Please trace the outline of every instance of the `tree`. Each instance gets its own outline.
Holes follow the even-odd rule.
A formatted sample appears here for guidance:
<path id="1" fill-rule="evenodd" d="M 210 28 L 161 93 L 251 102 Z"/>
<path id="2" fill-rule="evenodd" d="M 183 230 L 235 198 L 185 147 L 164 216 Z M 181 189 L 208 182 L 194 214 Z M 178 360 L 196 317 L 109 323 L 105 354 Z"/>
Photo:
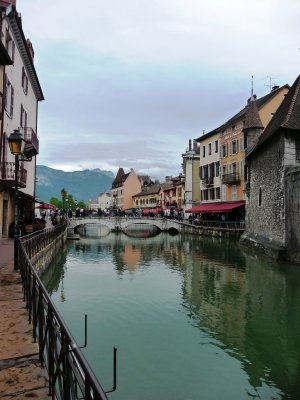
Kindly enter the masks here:
<path id="1" fill-rule="evenodd" d="M 61 209 L 62 207 L 62 201 L 58 199 L 55 197 L 51 197 L 50 200 L 50 204 L 54 205 L 58 208 Z"/>

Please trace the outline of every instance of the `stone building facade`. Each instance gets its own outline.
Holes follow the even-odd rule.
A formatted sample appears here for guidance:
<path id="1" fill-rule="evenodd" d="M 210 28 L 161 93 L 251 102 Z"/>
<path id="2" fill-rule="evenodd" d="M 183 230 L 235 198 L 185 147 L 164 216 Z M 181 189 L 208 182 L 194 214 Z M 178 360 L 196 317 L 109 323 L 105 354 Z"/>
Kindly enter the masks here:
<path id="1" fill-rule="evenodd" d="M 267 254 L 277 259 L 284 259 L 300 263 L 300 77 L 298 77 L 267 127 L 258 138 L 254 147 L 249 152 L 246 157 L 248 168 L 248 180 L 249 186 L 246 210 L 246 229 L 241 239 L 242 243 L 261 249 Z"/>

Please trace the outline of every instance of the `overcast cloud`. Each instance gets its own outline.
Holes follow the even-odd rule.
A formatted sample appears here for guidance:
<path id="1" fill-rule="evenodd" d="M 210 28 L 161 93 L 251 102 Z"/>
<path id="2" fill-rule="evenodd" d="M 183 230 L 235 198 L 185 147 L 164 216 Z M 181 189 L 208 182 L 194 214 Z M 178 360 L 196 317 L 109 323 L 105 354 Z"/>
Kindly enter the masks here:
<path id="1" fill-rule="evenodd" d="M 31 39 L 35 52 L 35 64 L 45 98 L 40 105 L 38 131 L 41 145 L 37 163 L 69 171 L 87 168 L 100 168 L 116 172 L 119 166 L 128 171 L 132 166 L 137 173 L 148 174 L 153 178 L 162 178 L 166 175 L 177 175 L 181 170 L 181 154 L 185 151 L 189 138 L 196 138 L 223 123 L 244 106 L 250 94 L 252 73 L 254 77 L 254 90 L 259 97 L 268 93 L 270 83 L 279 85 L 292 84 L 300 72 L 300 8 L 298 0 L 252 0 L 247 2 L 240 0 L 142 0 L 90 0 L 86 2 L 75 0 L 17 0 L 17 9 L 22 15 L 25 36 Z"/>

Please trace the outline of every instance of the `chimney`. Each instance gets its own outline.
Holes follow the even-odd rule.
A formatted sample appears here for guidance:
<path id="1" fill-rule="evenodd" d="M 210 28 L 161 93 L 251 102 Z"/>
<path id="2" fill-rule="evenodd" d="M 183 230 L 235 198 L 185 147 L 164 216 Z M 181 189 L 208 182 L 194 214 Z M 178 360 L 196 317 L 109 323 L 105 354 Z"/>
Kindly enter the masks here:
<path id="1" fill-rule="evenodd" d="M 33 48 L 32 43 L 29 38 L 28 40 L 27 38 L 27 45 L 32 61 L 34 61 L 34 52 Z"/>
<path id="2" fill-rule="evenodd" d="M 196 154 L 197 151 L 197 143 L 194 139 L 193 144 L 193 149 Z"/>
<path id="3" fill-rule="evenodd" d="M 189 151 L 191 151 L 192 150 L 191 139 L 189 139 Z"/>
<path id="4" fill-rule="evenodd" d="M 279 86 L 276 85 L 272 87 L 271 92 L 273 92 L 279 89 Z"/>

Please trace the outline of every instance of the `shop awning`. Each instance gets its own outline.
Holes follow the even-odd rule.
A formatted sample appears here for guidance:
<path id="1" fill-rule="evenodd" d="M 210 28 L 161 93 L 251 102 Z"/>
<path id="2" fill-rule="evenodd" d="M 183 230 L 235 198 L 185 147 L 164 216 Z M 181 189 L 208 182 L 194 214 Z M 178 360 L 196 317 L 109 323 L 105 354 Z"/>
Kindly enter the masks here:
<path id="1" fill-rule="evenodd" d="M 240 202 L 220 203 L 210 203 L 206 204 L 196 205 L 191 208 L 186 210 L 187 213 L 219 213 L 230 212 L 234 209 L 245 205 L 245 201 L 238 201 Z"/>

